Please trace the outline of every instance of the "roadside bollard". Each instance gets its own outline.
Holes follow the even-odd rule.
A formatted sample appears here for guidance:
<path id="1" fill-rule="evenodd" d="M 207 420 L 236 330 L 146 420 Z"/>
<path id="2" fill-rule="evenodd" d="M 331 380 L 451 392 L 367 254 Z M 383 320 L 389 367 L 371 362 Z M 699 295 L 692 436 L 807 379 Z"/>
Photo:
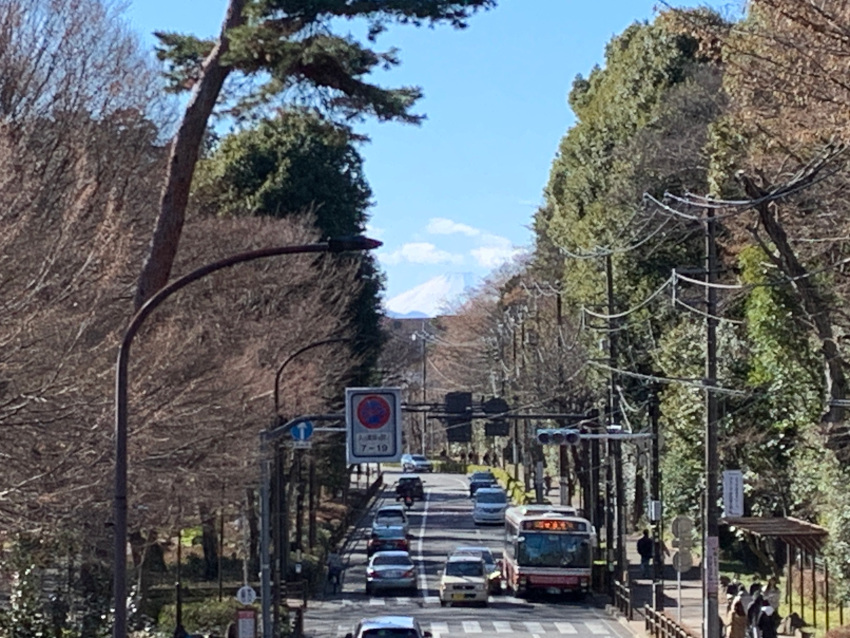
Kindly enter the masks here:
<path id="1" fill-rule="evenodd" d="M 295 611 L 295 617 L 294 621 L 293 634 L 294 638 L 303 638 L 303 633 L 304 615 L 303 608 L 298 607 Z"/>

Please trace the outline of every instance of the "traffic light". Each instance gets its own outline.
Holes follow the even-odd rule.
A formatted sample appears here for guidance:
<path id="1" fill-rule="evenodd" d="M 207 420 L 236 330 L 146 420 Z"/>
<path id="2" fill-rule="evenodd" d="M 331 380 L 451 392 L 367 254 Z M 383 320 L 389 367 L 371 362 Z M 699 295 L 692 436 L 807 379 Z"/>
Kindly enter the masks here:
<path id="1" fill-rule="evenodd" d="M 464 443 L 472 441 L 471 411 L 472 407 L 472 393 L 468 392 L 450 392 L 445 395 L 445 410 L 449 415 L 446 420 L 446 434 L 448 442 L 456 442 Z"/>
<path id="2" fill-rule="evenodd" d="M 509 436 L 511 423 L 504 418 L 495 418 L 485 422 L 485 436 Z M 482 402 L 482 409 L 485 414 L 492 415 L 500 415 L 509 412 L 509 408 L 508 403 L 502 398 L 498 397 L 494 397 Z"/>
<path id="3" fill-rule="evenodd" d="M 537 429 L 537 439 L 540 444 L 545 445 L 576 445 L 580 442 L 581 435 L 580 431 L 576 429 L 566 428 L 550 428 L 546 429 Z"/>

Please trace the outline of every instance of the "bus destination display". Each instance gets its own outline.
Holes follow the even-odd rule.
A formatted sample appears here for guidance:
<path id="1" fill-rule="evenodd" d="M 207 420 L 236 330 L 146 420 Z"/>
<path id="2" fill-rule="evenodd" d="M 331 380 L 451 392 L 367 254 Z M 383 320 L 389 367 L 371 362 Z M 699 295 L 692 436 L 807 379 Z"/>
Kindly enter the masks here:
<path id="1" fill-rule="evenodd" d="M 521 522 L 524 530 L 549 531 L 565 532 L 572 531 L 578 531 L 582 532 L 586 531 L 586 524 L 580 521 L 571 520 L 549 519 L 542 519 L 538 520 L 530 520 Z"/>

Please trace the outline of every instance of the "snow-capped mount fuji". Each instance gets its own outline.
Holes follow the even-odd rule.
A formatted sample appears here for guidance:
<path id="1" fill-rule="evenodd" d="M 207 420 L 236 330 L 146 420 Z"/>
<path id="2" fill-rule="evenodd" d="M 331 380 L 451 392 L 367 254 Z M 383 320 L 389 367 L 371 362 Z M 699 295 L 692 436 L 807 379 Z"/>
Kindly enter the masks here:
<path id="1" fill-rule="evenodd" d="M 450 273 L 435 277 L 413 288 L 390 299 L 386 303 L 387 315 L 394 318 L 429 318 L 445 313 L 449 306 L 460 299 L 467 292 L 475 286 L 475 276 L 471 273 Z"/>

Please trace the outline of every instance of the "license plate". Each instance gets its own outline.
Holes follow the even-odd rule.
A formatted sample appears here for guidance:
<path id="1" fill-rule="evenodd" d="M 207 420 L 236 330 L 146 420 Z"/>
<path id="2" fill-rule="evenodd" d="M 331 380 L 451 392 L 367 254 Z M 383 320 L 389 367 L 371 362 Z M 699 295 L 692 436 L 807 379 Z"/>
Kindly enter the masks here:
<path id="1" fill-rule="evenodd" d="M 463 600 L 466 598 L 466 594 L 460 593 L 456 593 L 452 595 L 452 599 L 455 600 Z"/>

